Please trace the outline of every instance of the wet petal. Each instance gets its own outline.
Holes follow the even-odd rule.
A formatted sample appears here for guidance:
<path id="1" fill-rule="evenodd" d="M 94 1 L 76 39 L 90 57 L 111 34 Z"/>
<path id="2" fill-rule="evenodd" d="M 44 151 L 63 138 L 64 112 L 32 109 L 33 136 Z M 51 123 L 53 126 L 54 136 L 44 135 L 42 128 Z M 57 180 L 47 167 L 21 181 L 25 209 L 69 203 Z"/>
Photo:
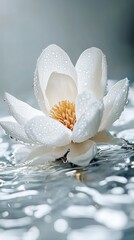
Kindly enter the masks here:
<path id="1" fill-rule="evenodd" d="M 8 121 L 1 121 L 0 124 L 7 134 L 8 134 L 16 140 L 26 143 L 33 143 L 31 139 L 29 139 L 25 132 L 24 127 L 16 122 Z"/>
<path id="2" fill-rule="evenodd" d="M 38 115 L 42 115 L 42 112 L 38 110 L 31 107 L 31 106 L 24 102 L 19 100 L 13 96 L 7 93 L 5 93 L 5 100 L 8 105 L 9 109 L 9 110 L 11 114 L 16 120 L 19 123 L 23 125 L 30 119 Z"/>
<path id="3" fill-rule="evenodd" d="M 90 48 L 86 50 L 80 55 L 80 56 L 76 64 L 76 68 L 78 79 L 78 92 L 80 93 L 87 90 L 87 89 L 93 92 L 96 96 L 96 97 L 101 98 L 104 96 L 106 86 L 107 76 L 107 67 L 106 60 L 105 56 L 100 49 L 94 48 Z"/>
<path id="4" fill-rule="evenodd" d="M 29 138 L 36 143 L 40 145 L 44 145 L 47 147 L 58 147 L 66 145 L 69 143 L 70 143 L 71 135 L 71 131 L 62 124 L 59 122 L 49 117 L 41 116 L 37 116 L 39 117 L 36 117 L 27 122 L 27 123 L 25 126 L 25 130 Z"/>
<path id="5" fill-rule="evenodd" d="M 66 53 L 59 47 L 55 45 L 50 45 L 43 51 L 37 62 L 37 68 L 36 68 L 34 84 L 35 94 L 39 103 L 40 106 L 43 111 L 47 112 L 49 107 L 48 104 L 45 91 L 48 83 L 48 81 L 52 73 L 54 73 L 54 72 L 69 76 L 69 77 L 75 81 L 76 81 L 77 77 L 75 69 L 70 59 Z M 45 100 L 45 104 L 44 106 L 44 102 Z"/>
<path id="6" fill-rule="evenodd" d="M 95 103 L 90 103 L 86 112 L 82 114 L 76 123 L 73 130 L 72 137 L 72 141 L 75 142 L 79 143 L 84 141 L 90 138 L 95 135 L 98 130 L 101 121 L 103 110 L 103 106 L 102 102 L 98 100 L 99 101 L 93 102 Z"/>
<path id="7" fill-rule="evenodd" d="M 91 160 L 95 157 L 97 150 L 95 142 L 88 140 L 87 141 L 80 143 L 74 143 L 70 144 L 70 151 L 67 156 L 67 160 L 72 163 L 80 166 L 87 166 Z"/>
<path id="8" fill-rule="evenodd" d="M 99 130 L 99 131 L 103 131 L 102 130 L 110 127 L 120 116 L 123 110 L 127 100 L 129 85 L 128 79 L 126 78 L 124 79 L 119 81 L 115 84 L 104 98 L 104 110 L 102 119 L 101 124 Z"/>
<path id="9" fill-rule="evenodd" d="M 93 93 L 89 91 L 85 91 L 77 95 L 75 105 L 76 115 L 76 119 L 78 120 L 82 114 L 83 114 L 89 110 L 92 104 L 93 104 L 97 101 L 98 101 Z"/>

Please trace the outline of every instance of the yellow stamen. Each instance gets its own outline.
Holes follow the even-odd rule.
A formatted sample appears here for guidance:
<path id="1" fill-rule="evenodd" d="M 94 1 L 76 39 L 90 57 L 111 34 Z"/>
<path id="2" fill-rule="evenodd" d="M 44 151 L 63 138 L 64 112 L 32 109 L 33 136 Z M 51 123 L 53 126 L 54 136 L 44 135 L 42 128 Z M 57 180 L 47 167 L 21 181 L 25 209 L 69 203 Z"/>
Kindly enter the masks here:
<path id="1" fill-rule="evenodd" d="M 66 100 L 59 102 L 58 104 L 54 105 L 50 111 L 50 117 L 55 119 L 62 123 L 64 125 L 71 130 L 73 130 L 74 125 L 76 121 L 75 106 L 76 105 L 72 102 L 70 102 Z"/>

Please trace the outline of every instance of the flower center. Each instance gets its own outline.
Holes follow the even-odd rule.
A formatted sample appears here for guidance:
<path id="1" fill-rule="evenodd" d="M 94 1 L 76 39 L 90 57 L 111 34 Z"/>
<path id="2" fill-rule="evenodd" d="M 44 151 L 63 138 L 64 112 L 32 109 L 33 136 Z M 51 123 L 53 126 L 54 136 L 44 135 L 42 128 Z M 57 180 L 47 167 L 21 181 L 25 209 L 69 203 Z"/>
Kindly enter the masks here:
<path id="1" fill-rule="evenodd" d="M 72 102 L 70 102 L 66 100 L 62 101 L 61 100 L 58 104 L 54 105 L 50 111 L 50 117 L 55 119 L 62 123 L 64 125 L 71 130 L 73 130 L 74 125 L 76 121 L 75 106 L 76 105 Z"/>

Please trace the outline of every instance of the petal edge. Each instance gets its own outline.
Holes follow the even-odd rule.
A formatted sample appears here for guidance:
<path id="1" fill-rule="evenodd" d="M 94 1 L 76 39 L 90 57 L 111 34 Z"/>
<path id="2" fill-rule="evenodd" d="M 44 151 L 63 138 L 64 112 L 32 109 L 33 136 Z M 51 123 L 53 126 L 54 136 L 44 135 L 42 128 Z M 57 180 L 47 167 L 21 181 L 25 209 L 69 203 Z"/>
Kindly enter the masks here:
<path id="1" fill-rule="evenodd" d="M 9 109 L 9 110 L 11 114 L 16 120 L 18 123 L 24 125 L 26 122 L 27 121 L 31 118 L 35 117 L 36 115 L 40 115 L 44 114 L 40 111 L 32 107 L 26 103 L 16 98 L 8 93 L 5 93 L 5 101 L 7 102 Z"/>
<path id="2" fill-rule="evenodd" d="M 95 142 L 88 140 L 87 141 L 80 143 L 75 144 L 75 143 L 70 145 L 70 151 L 67 156 L 67 160 L 72 163 L 80 166 L 87 166 L 91 160 L 95 157 L 97 150 L 97 148 Z"/>
<path id="3" fill-rule="evenodd" d="M 129 82 L 127 78 L 124 79 L 119 81 L 110 89 L 108 93 L 104 98 L 104 110 L 102 120 L 100 126 L 99 131 L 101 131 L 108 128 L 119 118 L 121 114 L 124 109 L 125 105 L 127 101 L 129 86 Z"/>

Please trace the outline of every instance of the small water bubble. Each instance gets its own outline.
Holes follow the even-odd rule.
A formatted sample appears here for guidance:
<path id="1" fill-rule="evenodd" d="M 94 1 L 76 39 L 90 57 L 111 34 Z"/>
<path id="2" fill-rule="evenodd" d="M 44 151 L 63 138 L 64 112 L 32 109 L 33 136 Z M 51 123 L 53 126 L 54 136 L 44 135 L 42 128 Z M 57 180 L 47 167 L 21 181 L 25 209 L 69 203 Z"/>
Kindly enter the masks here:
<path id="1" fill-rule="evenodd" d="M 9 216 L 9 212 L 8 211 L 4 211 L 2 214 L 3 219 L 4 218 L 8 216 Z"/>
<path id="2" fill-rule="evenodd" d="M 68 227 L 68 224 L 66 220 L 62 219 L 57 219 L 59 220 L 56 220 L 54 224 L 54 228 L 57 232 L 62 233 L 66 231 Z"/>

